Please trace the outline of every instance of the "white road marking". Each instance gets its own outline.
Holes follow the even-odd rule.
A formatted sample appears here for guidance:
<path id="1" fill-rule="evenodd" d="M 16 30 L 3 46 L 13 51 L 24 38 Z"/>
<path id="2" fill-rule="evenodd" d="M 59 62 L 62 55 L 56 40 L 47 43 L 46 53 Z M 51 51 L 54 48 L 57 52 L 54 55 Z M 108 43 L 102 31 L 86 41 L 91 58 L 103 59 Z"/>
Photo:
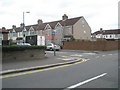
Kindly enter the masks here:
<path id="1" fill-rule="evenodd" d="M 110 55 L 114 55 L 112 54 L 107 54 Z"/>
<path id="2" fill-rule="evenodd" d="M 66 88 L 66 89 L 63 90 L 67 90 L 75 88 L 82 85 L 94 80 L 104 76 L 108 73 L 104 73 L 102 74 L 92 78 L 79 83 Z"/>
<path id="3" fill-rule="evenodd" d="M 59 59 L 64 59 L 62 58 L 56 58 Z"/>
<path id="4" fill-rule="evenodd" d="M 96 55 L 96 53 L 82 53 L 85 54 L 92 55 Z"/>
<path id="5" fill-rule="evenodd" d="M 72 56 L 76 56 L 80 57 L 84 55 L 77 54 L 73 54 L 75 55 L 69 55 Z"/>
<path id="6" fill-rule="evenodd" d="M 74 60 L 74 58 L 64 58 L 66 59 L 61 59 L 64 60 Z"/>
<path id="7" fill-rule="evenodd" d="M 102 55 L 103 57 L 107 55 Z"/>

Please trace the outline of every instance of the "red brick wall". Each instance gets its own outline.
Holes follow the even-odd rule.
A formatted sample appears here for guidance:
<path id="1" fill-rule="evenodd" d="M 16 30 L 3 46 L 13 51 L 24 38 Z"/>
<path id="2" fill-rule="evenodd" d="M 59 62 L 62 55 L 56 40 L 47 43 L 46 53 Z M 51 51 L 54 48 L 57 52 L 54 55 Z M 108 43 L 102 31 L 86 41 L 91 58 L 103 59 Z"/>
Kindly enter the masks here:
<path id="1" fill-rule="evenodd" d="M 87 41 L 81 42 L 83 41 L 79 42 L 64 42 L 63 50 L 64 49 L 68 49 L 81 50 L 95 50 L 102 51 L 113 50 L 117 50 L 118 48 L 118 42 L 116 41 Z"/>
<path id="2" fill-rule="evenodd" d="M 6 34 L 3 34 L 3 40 L 8 40 L 8 34 L 4 33 Z"/>

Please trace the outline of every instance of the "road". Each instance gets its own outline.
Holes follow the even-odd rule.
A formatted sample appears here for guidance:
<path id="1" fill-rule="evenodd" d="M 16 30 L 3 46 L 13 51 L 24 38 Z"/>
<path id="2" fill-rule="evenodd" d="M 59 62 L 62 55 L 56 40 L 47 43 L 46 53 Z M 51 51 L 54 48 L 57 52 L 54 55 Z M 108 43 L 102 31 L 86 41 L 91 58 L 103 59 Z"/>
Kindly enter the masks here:
<path id="1" fill-rule="evenodd" d="M 64 50 L 56 52 L 56 59 L 66 60 L 70 60 L 72 58 L 84 58 L 84 61 L 73 64 L 67 65 L 51 68 L 46 69 L 42 70 L 38 70 L 23 73 L 7 75 L 9 76 L 7 77 L 2 78 L 2 84 L 3 88 L 60 88 L 64 89 L 71 88 L 118 88 L 118 51 L 107 51 L 101 52 L 103 51 L 97 52 L 93 52 L 74 50 Z M 47 55 L 52 56 L 54 52 L 50 51 L 46 51 Z M 58 56 L 60 57 L 61 55 L 61 58 L 58 58 Z"/>

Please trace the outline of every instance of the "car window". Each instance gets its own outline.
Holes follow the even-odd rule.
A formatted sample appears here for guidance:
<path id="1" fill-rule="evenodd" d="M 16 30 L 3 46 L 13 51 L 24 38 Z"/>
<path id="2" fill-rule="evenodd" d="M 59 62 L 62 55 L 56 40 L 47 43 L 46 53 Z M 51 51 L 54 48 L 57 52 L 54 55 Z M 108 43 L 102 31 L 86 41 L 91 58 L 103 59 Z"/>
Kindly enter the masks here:
<path id="1" fill-rule="evenodd" d="M 46 45 L 49 46 L 53 46 L 50 44 Z"/>

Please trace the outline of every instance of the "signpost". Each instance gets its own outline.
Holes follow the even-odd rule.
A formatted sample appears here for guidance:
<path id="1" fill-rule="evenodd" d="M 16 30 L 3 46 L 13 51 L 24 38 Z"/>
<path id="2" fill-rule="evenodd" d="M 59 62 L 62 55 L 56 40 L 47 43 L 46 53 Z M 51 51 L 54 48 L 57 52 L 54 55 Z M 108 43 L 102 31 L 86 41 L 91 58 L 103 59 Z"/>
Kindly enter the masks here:
<path id="1" fill-rule="evenodd" d="M 54 42 L 54 56 L 56 56 L 55 44 L 55 30 L 54 32 L 53 30 L 52 35 Z"/>

